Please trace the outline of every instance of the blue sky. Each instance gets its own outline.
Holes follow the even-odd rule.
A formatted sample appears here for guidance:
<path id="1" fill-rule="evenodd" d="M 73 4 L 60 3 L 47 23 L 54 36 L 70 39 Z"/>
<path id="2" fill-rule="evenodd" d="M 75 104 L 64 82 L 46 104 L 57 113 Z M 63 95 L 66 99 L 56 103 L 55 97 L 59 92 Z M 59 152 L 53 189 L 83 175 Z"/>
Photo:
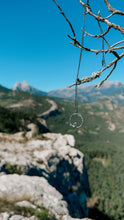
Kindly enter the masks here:
<path id="1" fill-rule="evenodd" d="M 0 84 L 11 89 L 17 81 L 26 81 L 31 85 L 41 90 L 46 91 L 65 87 L 71 84 L 75 81 L 79 56 L 80 50 L 70 44 L 70 40 L 67 36 L 67 34 L 72 34 L 68 25 L 52 0 L 5 0 L 0 2 Z M 73 25 L 78 39 L 80 42 L 82 31 L 81 32 L 83 15 L 82 16 L 83 9 L 77 0 L 58 0 L 58 2 Z M 91 73 L 100 69 L 101 67 L 101 55 L 95 55 L 87 52 L 83 52 L 82 62 L 79 77 L 81 78 L 87 75 L 91 75 Z M 117 80 L 124 82 L 124 60 L 120 60 L 117 70 L 115 70 L 109 79 L 114 81 Z M 96 14 L 100 8 L 102 13 L 108 14 L 103 0 L 96 0 L 93 8 Z M 93 34 L 96 34 L 95 28 L 97 24 L 91 20 L 88 15 L 86 18 L 86 30 Z M 118 40 L 122 40 L 123 36 L 116 31 L 108 35 L 107 39 L 114 43 Z M 97 42 L 93 40 L 90 41 L 89 37 L 85 37 L 85 46 L 88 46 L 101 48 L 101 39 Z M 112 6 L 124 11 L 124 1 L 122 0 L 117 1 L 115 0 L 109 0 Z M 124 23 L 124 16 L 116 17 L 115 15 L 114 21 L 122 26 Z M 96 32 L 99 34 L 98 28 Z M 104 73 L 102 77 L 106 77 Z M 106 61 L 109 60 L 108 56 Z M 110 59 L 114 57 L 111 56 Z"/>

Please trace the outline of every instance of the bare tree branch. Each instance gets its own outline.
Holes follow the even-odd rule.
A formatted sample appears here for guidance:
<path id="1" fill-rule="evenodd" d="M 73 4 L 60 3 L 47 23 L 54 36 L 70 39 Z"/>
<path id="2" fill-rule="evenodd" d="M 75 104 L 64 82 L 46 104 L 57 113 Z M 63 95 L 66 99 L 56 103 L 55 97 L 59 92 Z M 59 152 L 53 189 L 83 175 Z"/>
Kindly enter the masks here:
<path id="1" fill-rule="evenodd" d="M 114 29 L 120 31 L 123 35 L 124 33 L 124 28 L 121 27 L 121 26 L 114 23 L 112 23 L 107 19 L 97 14 L 96 16 L 91 10 L 89 4 L 83 4 L 85 3 L 80 0 L 79 1 L 82 6 L 86 7 L 87 13 L 91 15 L 93 17 L 98 21 L 100 21 L 106 23 L 109 27 L 113 27 Z"/>
<path id="2" fill-rule="evenodd" d="M 97 38 L 97 39 L 102 37 L 106 35 L 110 30 L 111 27 L 108 27 L 106 31 L 103 33 L 99 35 L 93 35 L 89 33 L 84 30 L 85 34 L 91 37 Z"/>
<path id="3" fill-rule="evenodd" d="M 109 74 L 113 72 L 114 68 L 115 70 L 116 65 L 114 65 L 118 63 L 116 62 L 123 57 L 124 57 L 124 53 L 122 53 L 119 57 L 119 59 L 117 58 L 109 63 L 107 66 L 96 72 L 93 72 L 91 76 L 83 77 L 82 79 L 78 79 L 78 81 L 77 82 L 72 84 L 72 85 L 68 86 L 70 89 L 73 85 L 74 86 L 77 84 L 79 85 L 85 83 L 90 82 L 99 77 L 100 77 L 101 73 L 105 71 L 105 70 L 109 68 L 113 65 L 115 66 L 112 70 L 112 72 L 110 71 L 111 72 L 106 76 L 108 76 L 107 79 L 109 76 Z"/>
<path id="4" fill-rule="evenodd" d="M 57 3 L 55 0 L 52 1 L 56 4 L 56 5 L 60 11 L 61 15 L 62 14 L 69 25 L 72 31 L 74 38 L 76 38 L 76 36 L 75 32 L 71 23 L 68 19 L 65 14 L 61 8 Z"/>
<path id="5" fill-rule="evenodd" d="M 117 63 L 117 60 L 114 64 L 114 66 L 110 72 L 105 78 L 105 79 L 100 82 L 100 83 L 95 86 L 95 87 L 99 88 L 109 77 L 112 73 L 116 67 Z"/>
<path id="6" fill-rule="evenodd" d="M 110 5 L 109 0 L 104 0 L 105 3 L 107 7 L 108 11 L 112 12 L 111 13 L 108 17 L 102 17 L 100 13 L 94 14 L 89 4 L 89 0 L 86 0 L 86 3 L 83 2 L 85 1 L 79 0 L 79 2 L 84 8 L 84 12 L 85 10 L 87 15 L 88 14 L 94 18 L 95 18 L 99 25 L 100 31 L 102 33 L 95 35 L 93 35 L 85 31 L 83 27 L 83 32 L 90 37 L 98 39 L 98 38 L 102 38 L 102 49 L 93 49 L 89 47 L 89 48 L 85 46 L 85 47 L 76 39 L 76 35 L 72 25 L 71 23 L 66 16 L 61 8 L 57 3 L 56 0 L 53 0 L 53 1 L 59 9 L 61 13 L 62 14 L 69 25 L 73 34 L 73 36 L 68 35 L 68 37 L 72 40 L 70 43 L 75 46 L 85 51 L 95 53 L 96 55 L 100 53 L 103 53 L 105 57 L 106 53 L 112 53 L 115 57 L 115 59 L 111 61 L 104 67 L 101 70 L 93 72 L 91 76 L 84 77 L 81 79 L 76 78 L 76 82 L 69 86 L 70 87 L 79 85 L 83 83 L 90 82 L 95 79 L 99 77 L 100 77 L 101 73 L 110 68 L 113 66 L 113 67 L 109 72 L 105 78 L 105 79 L 100 82 L 97 86 L 98 87 L 102 85 L 105 82 L 115 69 L 119 60 L 123 58 L 124 58 L 124 54 L 123 52 L 119 55 L 120 50 L 123 50 L 124 48 L 124 40 L 121 40 L 117 42 L 110 46 L 110 42 L 107 41 L 109 40 L 106 40 L 106 35 L 111 32 L 109 31 L 112 29 L 117 30 L 122 34 L 124 35 L 124 28 L 122 27 L 118 24 L 112 23 L 107 19 L 116 14 L 119 15 L 124 15 L 124 12 L 115 9 Z M 100 22 L 104 23 L 106 26 L 106 31 L 104 32 L 103 33 L 102 28 Z M 104 42 L 106 42 L 106 48 L 104 48 Z"/>
<path id="7" fill-rule="evenodd" d="M 113 49 L 113 45 L 111 48 L 111 46 L 107 49 L 102 50 L 104 49 L 97 50 L 85 47 L 84 47 L 76 40 L 68 35 L 73 41 L 74 39 L 74 42 L 70 42 L 71 44 L 81 49 L 81 48 L 85 51 L 94 52 L 92 53 L 98 54 L 103 52 L 107 53 L 108 52 L 113 52 L 113 50 L 115 50 L 124 49 L 124 46 L 116 47 Z M 117 44 L 120 42 L 116 43 Z"/>
<path id="8" fill-rule="evenodd" d="M 114 12 L 112 13 L 105 18 L 107 19 L 111 17 L 116 14 L 120 15 L 124 15 L 124 14 L 121 14 L 124 12 L 118 13 Z"/>
<path id="9" fill-rule="evenodd" d="M 121 41 L 120 41 L 111 46 L 112 48 L 119 44 L 124 43 L 124 40 L 123 40 Z"/>
<path id="10" fill-rule="evenodd" d="M 113 8 L 110 4 L 108 0 L 104 0 L 105 3 L 109 11 L 112 12 L 111 16 L 115 14 L 124 15 L 124 12 L 118 10 Z M 109 17 L 110 17 L 110 16 L 109 15 Z"/>

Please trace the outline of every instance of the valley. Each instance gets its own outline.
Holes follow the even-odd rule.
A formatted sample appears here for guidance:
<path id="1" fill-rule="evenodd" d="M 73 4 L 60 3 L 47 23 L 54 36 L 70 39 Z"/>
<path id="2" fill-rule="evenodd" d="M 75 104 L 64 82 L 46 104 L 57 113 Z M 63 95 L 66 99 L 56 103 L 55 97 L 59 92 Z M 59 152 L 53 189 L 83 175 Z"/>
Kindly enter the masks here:
<path id="1" fill-rule="evenodd" d="M 39 95 L 40 94 L 35 95 L 31 93 L 27 93 L 20 91 L 15 91 L 9 90 L 3 87 L 0 87 L 0 96 L 1 110 L 8 116 L 4 117 L 1 112 L 0 127 L 1 135 L 4 131 L 4 134 L 9 133 L 14 136 L 16 132 L 24 132 L 24 135 L 31 131 L 28 124 L 35 124 L 37 127 L 37 131 L 33 138 L 37 139 L 38 135 L 41 139 L 41 135 L 45 132 L 48 132 L 62 134 L 73 135 L 75 139 L 75 148 L 83 153 L 85 157 L 85 164 L 88 174 L 90 188 L 91 198 L 90 202 L 94 204 L 92 207 L 90 204 L 90 218 L 101 220 L 103 219 L 116 220 L 124 219 L 124 202 L 123 204 L 124 188 L 123 184 L 124 182 L 124 159 L 124 105 L 116 98 L 120 95 L 114 97 L 114 95 L 101 98 L 95 101 L 84 103 L 81 98 L 79 101 L 79 111 L 83 117 L 84 121 L 82 128 L 77 129 L 70 127 L 69 120 L 70 116 L 74 113 L 74 101 L 70 99 L 56 98 Z M 54 106 L 55 114 L 46 114 L 46 118 L 42 118 L 43 114 L 51 109 L 53 110 L 53 103 L 57 103 Z M 13 120 L 7 124 L 4 120 L 6 117 Z M 28 135 L 23 137 L 27 139 Z M 41 128 L 43 124 L 43 131 Z M 16 116 L 16 120 L 13 119 Z"/>

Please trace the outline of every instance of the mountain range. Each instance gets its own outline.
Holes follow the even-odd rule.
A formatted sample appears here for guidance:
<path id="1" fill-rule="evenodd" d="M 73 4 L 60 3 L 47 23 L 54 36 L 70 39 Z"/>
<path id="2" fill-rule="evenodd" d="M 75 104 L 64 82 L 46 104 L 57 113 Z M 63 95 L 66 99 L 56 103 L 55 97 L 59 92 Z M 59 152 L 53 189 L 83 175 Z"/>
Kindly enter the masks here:
<path id="1" fill-rule="evenodd" d="M 113 82 L 108 81 L 99 89 L 95 89 L 92 84 L 78 86 L 78 96 L 81 100 L 78 106 L 79 113 L 76 114 L 76 118 L 72 118 L 75 116 L 74 102 L 73 100 L 75 88 L 70 89 L 64 88 L 46 93 L 46 96 L 38 95 L 34 95 L 36 89 L 26 83 L 18 84 L 18 88 L 13 91 L 2 86 L 0 86 L 0 139 L 3 134 L 3 139 L 8 141 L 11 144 L 12 148 L 11 150 L 9 146 L 10 153 L 15 151 L 20 155 L 20 145 L 23 141 L 21 139 L 14 149 L 13 141 L 9 138 L 20 138 L 19 134 L 23 134 L 24 142 L 24 148 L 26 150 L 26 141 L 32 138 L 29 147 L 31 150 L 31 158 L 35 158 L 36 154 L 34 156 L 33 151 L 37 152 L 38 158 L 37 163 L 40 167 L 44 165 L 41 156 L 41 154 L 44 159 L 43 146 L 41 143 L 40 147 L 36 147 L 35 143 L 39 143 L 40 139 L 45 143 L 45 156 L 47 151 L 50 156 L 50 164 L 53 175 L 53 166 L 56 161 L 58 161 L 58 156 L 54 158 L 53 145 L 52 146 L 52 155 L 50 152 L 50 140 L 43 136 L 43 132 L 50 131 L 49 137 L 52 137 L 51 133 L 53 133 L 55 139 L 54 143 L 56 150 L 64 153 L 64 158 L 60 164 L 61 170 L 64 168 L 65 173 L 62 178 L 62 184 L 63 182 L 63 177 L 66 181 L 66 185 L 73 181 L 71 177 L 75 175 L 76 184 L 72 188 L 68 187 L 72 199 L 72 190 L 74 190 L 74 202 L 75 200 L 75 192 L 80 186 L 78 175 L 79 171 L 76 171 L 76 176 L 75 173 L 75 168 L 73 169 L 73 162 L 70 157 L 72 154 L 75 158 L 77 164 L 77 158 L 80 159 L 80 154 L 74 155 L 72 151 L 67 152 L 68 144 L 66 144 L 66 148 L 60 148 L 56 143 L 56 132 L 59 136 L 59 142 L 62 143 L 61 134 L 65 135 L 70 134 L 75 137 L 76 148 L 82 152 L 85 157 L 85 162 L 88 174 L 90 186 L 91 199 L 87 205 L 95 208 L 91 210 L 93 219 L 104 220 L 112 220 L 123 219 L 123 194 L 124 172 L 123 173 L 124 162 L 124 105 L 118 105 L 118 103 L 124 103 L 124 84 L 117 81 Z M 20 168 L 13 163 L 13 157 L 12 160 L 12 166 L 10 166 L 10 157 L 7 151 L 8 144 L 4 146 L 1 139 L 1 145 L 6 156 L 9 159 L 4 163 L 5 160 L 1 160 L 3 164 L 1 169 L 1 173 L 5 168 L 11 172 L 15 170 L 20 173 Z M 55 180 L 59 172 L 57 170 L 54 177 L 51 175 L 48 179 L 48 172 L 44 172 L 43 175 L 47 177 L 49 182 L 51 181 L 51 177 Z M 74 175 L 70 174 L 67 169 L 66 156 L 69 156 L 69 171 L 72 167 Z M 39 175 L 39 169 L 36 171 L 36 163 L 30 170 L 31 172 L 35 172 L 35 175 Z M 73 126 L 75 122 L 80 124 L 80 119 L 83 123 L 79 129 Z M 66 97 L 65 99 L 49 97 L 47 96 L 51 95 L 64 97 L 64 93 Z M 48 114 L 48 110 L 51 111 L 55 110 L 53 114 Z M 26 152 L 26 162 L 30 161 Z M 48 142 L 48 148 L 46 148 L 45 140 Z M 17 181 L 21 181 L 21 174 Z M 15 180 L 15 176 L 11 180 Z M 18 182 L 15 183 L 18 187 Z M 41 117 L 45 115 L 48 117 Z M 73 123 L 72 125 L 72 119 L 74 119 Z M 14 133 L 20 131 L 15 135 Z M 10 135 L 8 138 L 8 132 Z M 42 152 L 40 155 L 40 149 Z"/>
<path id="2" fill-rule="evenodd" d="M 13 90 L 16 91 L 14 90 L 20 91 L 29 92 L 35 94 L 47 95 L 47 93 L 43 91 L 41 91 L 28 84 L 26 81 L 21 82 L 23 83 L 17 82 L 16 83 L 13 87 L 12 90 Z"/>
<path id="3" fill-rule="evenodd" d="M 109 98 L 114 101 L 115 101 L 119 104 L 124 104 L 124 83 L 117 81 L 106 81 L 100 88 L 96 88 L 94 84 L 82 85 L 81 84 L 78 88 L 78 99 L 84 102 L 85 103 L 91 103 L 98 100 L 105 98 Z M 72 99 L 73 100 L 75 96 L 75 88 L 62 88 L 55 90 L 54 90 L 47 92 L 42 91 L 37 89 L 32 86 L 31 86 L 25 81 L 21 83 L 19 82 L 17 82 L 12 89 L 21 91 L 28 92 L 35 94 L 41 94 L 46 96 L 62 98 L 68 99 Z"/>

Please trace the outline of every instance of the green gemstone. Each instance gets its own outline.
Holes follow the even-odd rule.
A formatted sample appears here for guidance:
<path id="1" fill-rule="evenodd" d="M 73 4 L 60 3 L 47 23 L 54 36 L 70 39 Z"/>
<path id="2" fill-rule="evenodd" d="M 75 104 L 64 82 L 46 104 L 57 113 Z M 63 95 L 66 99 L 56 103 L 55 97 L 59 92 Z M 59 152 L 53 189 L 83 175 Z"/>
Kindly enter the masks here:
<path id="1" fill-rule="evenodd" d="M 74 122 L 73 125 L 73 127 L 76 127 L 77 126 L 77 122 Z"/>

